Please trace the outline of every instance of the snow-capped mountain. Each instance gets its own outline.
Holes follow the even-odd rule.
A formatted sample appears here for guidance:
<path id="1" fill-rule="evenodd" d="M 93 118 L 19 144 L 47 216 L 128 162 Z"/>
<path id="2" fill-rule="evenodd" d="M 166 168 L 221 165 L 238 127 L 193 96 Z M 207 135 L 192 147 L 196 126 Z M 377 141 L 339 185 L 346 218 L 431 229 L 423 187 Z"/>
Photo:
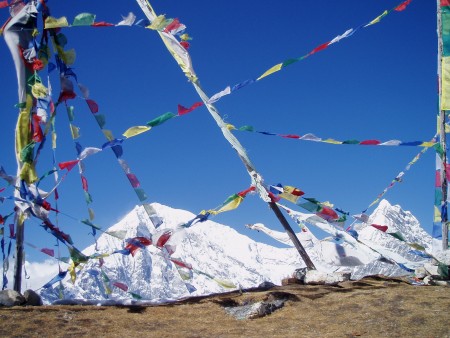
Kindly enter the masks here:
<path id="1" fill-rule="evenodd" d="M 208 220 L 187 228 L 179 227 L 193 219 L 195 215 L 187 211 L 175 209 L 153 202 L 152 206 L 164 223 L 156 230 L 142 206 L 136 207 L 120 221 L 99 237 L 97 244 L 86 248 L 83 253 L 90 256 L 97 254 L 100 259 L 91 259 L 78 271 L 74 285 L 69 281 L 64 281 L 64 297 L 90 300 L 113 299 L 124 299 L 139 295 L 142 299 L 161 302 L 193 295 L 201 295 L 226 291 L 230 289 L 255 287 L 266 281 L 280 285 L 282 279 L 293 275 L 295 270 L 305 266 L 295 248 L 280 248 L 257 242 L 227 226 Z M 358 240 L 377 250 L 367 249 L 363 252 L 348 244 L 317 239 L 310 231 L 299 232 L 298 236 L 317 268 L 326 271 L 350 271 L 355 279 L 370 274 L 399 275 L 408 273 L 397 265 L 379 259 L 381 254 L 392 255 L 403 262 L 418 262 L 425 259 L 410 253 L 411 247 L 389 235 L 367 224 L 357 224 Z M 414 242 L 426 248 L 430 248 L 431 238 L 420 227 L 419 222 L 408 212 L 403 211 L 399 206 L 392 206 L 386 201 L 382 201 L 369 219 L 368 224 L 386 225 L 390 232 L 402 233 L 408 243 Z M 53 289 L 44 289 L 41 294 L 47 303 L 57 299 L 60 292 L 58 285 Z M 140 238 L 151 239 L 153 244 L 133 241 L 126 242 L 116 237 L 120 232 L 125 239 Z M 284 236 L 260 225 L 259 229 L 278 240 Z M 133 255 L 125 255 L 123 249 L 128 244 L 129 249 L 134 247 Z"/>

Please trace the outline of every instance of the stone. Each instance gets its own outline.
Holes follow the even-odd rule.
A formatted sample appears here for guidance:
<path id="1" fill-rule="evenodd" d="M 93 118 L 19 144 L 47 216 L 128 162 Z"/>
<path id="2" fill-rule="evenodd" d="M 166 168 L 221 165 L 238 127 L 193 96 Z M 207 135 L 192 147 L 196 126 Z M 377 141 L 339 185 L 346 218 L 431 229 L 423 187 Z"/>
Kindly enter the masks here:
<path id="1" fill-rule="evenodd" d="M 42 306 L 43 304 L 43 302 L 40 296 L 34 291 L 30 289 L 29 289 L 25 291 L 23 296 L 26 300 L 26 305 L 31 306 Z"/>
<path id="2" fill-rule="evenodd" d="M 329 273 L 323 272 L 316 270 L 308 270 L 304 278 L 304 284 L 323 285 L 337 285 L 338 283 L 350 280 L 350 273 Z"/>
<path id="3" fill-rule="evenodd" d="M 430 276 L 426 276 L 423 280 L 423 283 L 426 285 L 435 285 L 435 283 L 434 279 Z"/>
<path id="4" fill-rule="evenodd" d="M 450 286 L 450 281 L 442 280 L 435 280 L 433 281 L 436 286 Z"/>
<path id="5" fill-rule="evenodd" d="M 240 306 L 225 307 L 225 311 L 229 314 L 240 320 L 247 319 L 254 319 L 258 318 L 263 317 L 270 314 L 280 308 L 284 306 L 285 300 L 275 300 L 270 302 L 266 302 L 262 301 L 251 304 Z"/>
<path id="6" fill-rule="evenodd" d="M 426 270 L 423 266 L 419 266 L 421 267 L 416 268 L 414 273 L 417 278 L 421 279 L 425 278 L 428 274 Z"/>
<path id="7" fill-rule="evenodd" d="M 21 294 L 13 290 L 4 290 L 0 291 L 0 306 L 8 306 L 8 307 L 21 305 L 25 304 L 26 300 Z"/>
<path id="8" fill-rule="evenodd" d="M 423 266 L 427 273 L 428 274 L 434 276 L 439 276 L 438 267 L 438 265 L 436 264 L 429 263 L 425 263 L 424 266 Z"/>

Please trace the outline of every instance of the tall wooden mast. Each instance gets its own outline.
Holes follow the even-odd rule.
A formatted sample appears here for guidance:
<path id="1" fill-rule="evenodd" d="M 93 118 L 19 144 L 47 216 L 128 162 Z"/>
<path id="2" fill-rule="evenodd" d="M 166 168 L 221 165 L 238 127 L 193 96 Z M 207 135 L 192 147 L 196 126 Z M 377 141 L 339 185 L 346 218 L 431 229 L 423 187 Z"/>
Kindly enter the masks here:
<path id="1" fill-rule="evenodd" d="M 440 162 L 440 180 L 441 184 L 440 188 L 442 193 L 441 206 L 441 217 L 442 239 L 442 250 L 448 250 L 448 211 L 447 213 L 448 206 L 447 202 L 448 194 L 447 167 L 447 156 L 446 133 L 446 118 L 447 104 L 443 104 L 443 81 L 443 75 L 444 49 L 443 29 L 442 10 L 442 6 L 444 6 L 444 0 L 437 0 L 437 23 L 438 45 L 438 74 L 439 112 L 438 122 L 439 128 L 439 138 L 441 151 Z"/>

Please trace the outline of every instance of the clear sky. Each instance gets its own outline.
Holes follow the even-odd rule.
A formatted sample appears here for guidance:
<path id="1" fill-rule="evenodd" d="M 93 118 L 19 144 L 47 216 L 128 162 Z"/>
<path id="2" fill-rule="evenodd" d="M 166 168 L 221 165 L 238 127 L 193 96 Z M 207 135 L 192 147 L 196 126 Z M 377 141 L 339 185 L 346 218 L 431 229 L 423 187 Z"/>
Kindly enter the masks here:
<path id="1" fill-rule="evenodd" d="M 377 24 L 361 29 L 352 36 L 220 100 L 216 106 L 226 122 L 236 126 L 251 125 L 257 130 L 283 134 L 314 134 L 322 138 L 421 141 L 428 141 L 435 134 L 437 107 L 437 60 L 436 1 L 413 0 L 404 12 L 392 12 Z M 156 1 L 151 2 L 156 12 L 182 21 L 193 38 L 189 50 L 195 70 L 206 93 L 212 95 L 230 85 L 256 78 L 269 68 L 288 59 L 300 57 L 351 28 L 356 28 L 401 3 L 397 0 L 298 1 L 294 0 L 262 1 Z M 189 106 L 199 100 L 194 89 L 165 48 L 157 32 L 139 27 L 76 27 L 63 29 L 68 41 L 66 49 L 75 48 L 77 56 L 74 69 L 79 81 L 90 89 L 90 97 L 97 102 L 107 121 L 106 125 L 117 137 L 129 127 L 143 124 L 166 112 L 177 112 L 177 105 Z M 141 135 L 124 142 L 124 157 L 152 201 L 197 213 L 220 205 L 229 195 L 245 189 L 250 185 L 250 179 L 243 165 L 205 108 L 201 107 L 186 116 L 175 118 Z M 244 132 L 234 132 L 267 184 L 282 183 L 300 188 L 310 197 L 331 203 L 354 214 L 363 211 L 410 162 L 422 148 L 348 145 L 331 145 Z M 85 163 L 89 189 L 94 201 L 91 205 L 96 214 L 95 223 L 105 228 L 119 220 L 139 202 L 112 153 L 108 151 L 88 158 Z M 398 184 L 385 195 L 390 202 L 412 212 L 429 233 L 433 217 L 435 153 L 431 148 L 405 175 L 403 183 Z M 15 173 L 14 128 L 17 116 L 17 85 L 12 59 L 3 41 L 0 45 L 0 117 L 0 163 L 11 174 Z M 131 11 L 139 18 L 145 18 L 135 1 L 50 0 L 48 4 L 54 17 L 67 16 L 70 23 L 77 13 L 89 12 L 97 15 L 96 21 L 118 22 Z M 275 244 L 264 236 L 246 229 L 244 224 L 261 222 L 274 229 L 281 230 L 276 218 L 263 201 L 254 195 L 248 196 L 238 209 L 211 218 L 257 240 Z M 88 218 L 78 171 L 74 169 L 60 188 L 59 210 L 78 219 Z M 81 145 L 99 147 L 106 141 L 82 99 L 75 99 L 69 103 L 75 107 L 75 124 L 81 128 Z M 57 162 L 76 159 L 65 109 L 58 108 L 56 126 L 58 134 Z M 93 242 L 89 228 L 61 215 L 58 226 L 72 236 L 77 247 L 83 248 Z M 32 220 L 26 224 L 26 240 L 39 247 L 51 247 L 56 241 Z M 38 167 L 40 175 L 52 168 L 50 155 L 43 155 Z M 9 201 L 0 206 L 0 214 L 8 214 L 13 207 Z M 29 259 L 42 260 L 45 256 L 28 249 Z M 58 94 L 58 79 L 53 76 L 54 100 Z M 1 9 L 0 20 L 4 22 L 9 15 L 7 9 Z"/>

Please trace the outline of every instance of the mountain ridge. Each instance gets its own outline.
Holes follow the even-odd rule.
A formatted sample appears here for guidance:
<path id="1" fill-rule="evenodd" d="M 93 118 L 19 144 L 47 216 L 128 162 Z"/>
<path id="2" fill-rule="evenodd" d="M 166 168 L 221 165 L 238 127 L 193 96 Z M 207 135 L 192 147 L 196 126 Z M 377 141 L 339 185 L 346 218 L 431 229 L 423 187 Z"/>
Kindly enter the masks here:
<path id="1" fill-rule="evenodd" d="M 107 230 L 108 233 L 122 232 L 126 239 L 139 237 L 152 238 L 153 244 L 136 251 L 134 256 L 117 253 L 108 255 L 98 260 L 89 260 L 78 273 L 75 283 L 64 282 L 64 297 L 82 299 L 122 299 L 137 295 L 143 299 L 161 302 L 192 296 L 223 292 L 227 290 L 255 287 L 264 282 L 280 285 L 282 279 L 293 275 L 296 270 L 305 266 L 295 248 L 279 248 L 255 241 L 228 226 L 208 220 L 184 229 L 179 226 L 193 219 L 195 215 L 188 211 L 172 208 L 156 203 L 150 204 L 165 223 L 156 229 L 150 221 L 143 207 L 137 206 L 121 220 Z M 407 271 L 397 265 L 377 259 L 377 252 L 371 257 L 356 250 L 350 244 L 317 239 L 311 232 L 300 232 L 298 236 L 317 268 L 328 272 L 339 271 L 352 273 L 352 279 L 358 279 L 366 275 L 381 274 L 388 276 L 407 275 Z M 370 217 L 370 221 L 383 222 L 393 231 L 409 231 L 415 234 L 410 237 L 428 249 L 432 238 L 421 230 L 419 222 L 408 212 L 403 211 L 399 206 L 391 206 L 387 201 L 383 201 Z M 369 225 L 358 224 L 354 227 L 359 230 L 360 241 L 370 246 L 382 243 L 382 249 L 410 262 L 419 262 L 424 258 L 408 256 L 408 245 Z M 113 236 L 102 234 L 95 244 L 83 250 L 84 255 L 118 252 L 124 248 L 125 242 Z M 59 298 L 59 286 L 40 291 L 43 298 L 49 303 Z M 156 247 L 155 243 L 165 235 L 170 237 L 164 246 Z M 177 264 L 173 264 L 174 260 L 181 262 L 191 268 L 187 269 Z"/>

